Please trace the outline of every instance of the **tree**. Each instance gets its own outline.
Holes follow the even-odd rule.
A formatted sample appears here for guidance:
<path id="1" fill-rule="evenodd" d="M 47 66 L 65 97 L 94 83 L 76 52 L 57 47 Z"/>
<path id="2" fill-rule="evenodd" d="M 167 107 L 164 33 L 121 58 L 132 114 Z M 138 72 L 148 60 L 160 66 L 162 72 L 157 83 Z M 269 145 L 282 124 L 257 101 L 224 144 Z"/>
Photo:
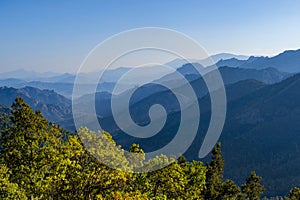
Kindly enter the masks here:
<path id="1" fill-rule="evenodd" d="M 7 200 L 14 199 L 18 199 L 23 200 L 27 199 L 27 198 L 24 191 L 18 187 L 19 186 L 15 183 L 11 183 L 9 179 L 10 179 L 11 173 L 8 168 L 4 164 L 0 164 L 0 199 Z"/>
<path id="2" fill-rule="evenodd" d="M 206 178 L 206 167 L 199 161 L 193 161 L 191 162 L 185 162 L 180 165 L 182 167 L 186 177 L 187 181 L 187 183 L 185 187 L 185 194 L 184 196 L 188 197 L 191 199 L 204 199 L 204 195 L 203 193 L 205 188 Z"/>
<path id="3" fill-rule="evenodd" d="M 182 164 L 187 162 L 187 159 L 182 155 L 178 157 L 178 160 L 179 164 Z"/>
<path id="4" fill-rule="evenodd" d="M 222 200 L 229 200 L 244 199 L 242 195 L 241 194 L 240 187 L 237 186 L 232 180 L 228 179 L 222 184 L 222 188 L 221 193 L 220 195 Z"/>
<path id="5" fill-rule="evenodd" d="M 143 194 L 138 190 L 137 190 L 133 192 L 113 192 L 112 195 L 113 199 L 118 200 L 148 200 L 147 194 Z M 100 197 L 99 199 L 101 199 Z"/>
<path id="6" fill-rule="evenodd" d="M 263 185 L 259 182 L 263 179 L 261 178 L 263 177 L 257 176 L 255 172 L 252 172 L 250 176 L 246 179 L 246 183 L 242 185 L 242 193 L 245 194 L 246 198 L 250 200 L 259 200 L 261 195 L 263 194 L 265 189 Z"/>
<path id="7" fill-rule="evenodd" d="M 143 167 L 143 162 L 145 159 L 145 155 L 144 151 L 140 148 L 139 144 L 132 144 L 130 148 L 129 153 L 125 154 L 128 161 L 129 161 L 129 164 L 134 172 L 139 171 L 140 168 Z"/>
<path id="8" fill-rule="evenodd" d="M 132 179 L 132 175 L 130 172 L 129 163 L 126 158 L 124 150 L 119 146 L 115 142 L 110 134 L 106 132 L 102 131 L 95 132 L 90 130 L 86 128 L 80 128 L 78 131 L 81 141 L 81 148 L 83 148 L 82 143 L 90 151 L 86 152 L 88 151 L 80 152 L 82 153 L 71 160 L 76 160 L 77 165 L 81 166 L 79 171 L 80 173 L 85 172 L 81 176 L 84 181 L 79 188 L 81 188 L 82 193 L 86 193 L 83 199 L 95 199 L 96 196 L 106 199 L 112 199 L 113 192 L 119 192 L 124 193 L 129 185 L 128 181 Z M 87 158 L 82 160 L 85 156 Z M 77 179 L 74 177 L 74 181 Z M 83 165 L 83 163 L 87 163 Z"/>
<path id="9" fill-rule="evenodd" d="M 212 153 L 212 157 L 210 163 L 205 166 L 207 166 L 206 179 L 206 184 L 205 199 L 220 199 L 220 195 L 222 194 L 222 183 L 224 171 L 223 170 L 224 164 L 224 160 L 222 156 L 221 149 L 221 144 L 220 142 L 213 148 Z"/>
<path id="10" fill-rule="evenodd" d="M 241 189 L 231 180 L 223 181 L 223 174 L 224 160 L 222 156 L 220 142 L 216 145 L 212 152 L 212 157 L 210 163 L 203 166 L 202 162 L 196 161 L 189 162 L 182 155 L 178 159 L 170 158 L 164 155 L 160 155 L 145 161 L 145 154 L 138 144 L 132 144 L 127 154 L 122 147 L 116 143 L 108 132 L 102 131 L 92 131 L 87 128 L 79 128 L 78 135 L 65 132 L 57 126 L 48 122 L 39 111 L 34 112 L 21 98 L 17 98 L 12 107 L 11 123 L 1 134 L 0 153 L 0 199 L 121 199 L 199 199 L 240 200 L 244 199 L 257 200 L 264 191 L 264 186 L 260 184 L 262 178 L 252 172 Z M 300 188 L 293 188 L 285 200 L 300 199 Z M 132 173 L 138 171 L 142 173 Z"/>
<path id="11" fill-rule="evenodd" d="M 299 200 L 300 198 L 300 188 L 295 188 L 291 189 L 288 195 L 287 196 L 286 198 L 285 196 L 285 200 Z"/>
<path id="12" fill-rule="evenodd" d="M 53 159 L 57 154 L 57 148 L 60 142 L 59 136 L 61 131 L 55 126 L 50 126 L 47 120 L 44 119 L 40 111 L 33 111 L 28 104 L 24 103 L 23 99 L 17 98 L 12 106 L 12 115 L 11 120 L 14 125 L 2 132 L 1 142 L 2 144 L 1 154 L 3 157 L 4 162 L 9 168 L 13 175 L 10 178 L 11 182 L 18 184 L 19 187 L 26 191 L 27 197 L 41 197 L 46 198 L 45 195 L 50 194 L 49 187 L 47 180 L 48 173 Z"/>
<path id="13" fill-rule="evenodd" d="M 150 182 L 150 188 L 152 188 L 151 194 L 148 196 L 153 197 L 154 197 L 162 195 L 167 197 L 167 199 L 171 199 L 182 198 L 185 196 L 185 189 L 187 184 L 187 180 L 184 171 L 178 163 L 178 162 L 174 161 L 169 165 L 167 166 L 162 169 L 148 173 L 148 178 Z"/>

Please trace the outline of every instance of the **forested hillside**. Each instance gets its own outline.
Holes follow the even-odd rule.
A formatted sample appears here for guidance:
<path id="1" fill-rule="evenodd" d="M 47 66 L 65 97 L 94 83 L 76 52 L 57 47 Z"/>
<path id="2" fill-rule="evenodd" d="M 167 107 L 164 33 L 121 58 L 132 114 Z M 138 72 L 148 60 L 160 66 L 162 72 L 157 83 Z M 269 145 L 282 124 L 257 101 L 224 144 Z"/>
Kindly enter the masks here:
<path id="1" fill-rule="evenodd" d="M 138 144 L 132 144 L 130 150 L 140 155 L 139 165 L 134 165 L 129 156 L 113 140 L 109 133 L 103 131 L 97 141 L 99 149 L 106 148 L 104 140 L 109 140 L 112 145 L 118 147 L 118 151 L 98 151 L 92 155 L 83 148 L 81 139 L 86 139 L 90 137 L 80 138 L 76 135 L 68 134 L 56 125 L 48 122 L 39 111 L 34 112 L 20 97 L 12 105 L 11 125 L 1 130 L 0 184 L 0 199 L 7 199 L 254 199 L 258 199 L 263 195 L 264 187 L 260 182 L 262 178 L 253 171 L 241 186 L 236 185 L 232 180 L 223 178 L 224 160 L 222 156 L 220 143 L 213 149 L 210 163 L 204 164 L 199 161 L 188 162 L 182 155 L 178 160 L 162 155 L 149 160 L 145 160 L 144 153 Z M 97 160 L 95 156 L 111 158 L 122 164 L 123 171 L 109 168 Z M 147 168 L 153 163 L 158 163 L 167 162 L 168 166 L 160 170 L 146 173 L 131 173 L 136 168 Z M 285 199 L 299 199 L 300 189 L 294 188 Z M 96 133 L 86 128 L 80 128 L 79 133 L 88 136 Z"/>
<path id="2" fill-rule="evenodd" d="M 226 85 L 227 103 L 227 112 L 225 124 L 220 140 L 224 145 L 223 153 L 226 161 L 225 172 L 225 176 L 231 178 L 240 184 L 249 171 L 254 170 L 261 174 L 264 178 L 263 182 L 266 186 L 266 194 L 271 195 L 283 195 L 293 186 L 299 184 L 300 177 L 299 164 L 300 166 L 299 151 L 300 140 L 299 137 L 299 125 L 300 95 L 299 91 L 300 83 L 300 75 L 297 74 L 278 83 L 269 85 L 256 80 L 245 80 L 232 84 Z M 151 151 L 167 144 L 174 136 L 178 128 L 180 121 L 180 109 L 173 96 L 171 91 L 159 92 L 130 105 L 130 109 L 132 117 L 137 123 L 144 124 L 149 123 L 148 108 L 155 103 L 163 105 L 168 113 L 167 123 L 163 129 L 156 135 L 150 138 L 143 139 L 131 137 L 119 130 L 112 117 L 99 118 L 99 121 L 105 130 L 109 131 L 117 142 L 129 149 L 130 143 L 139 143 L 146 152 Z M 189 160 L 198 159 L 198 153 L 210 121 L 211 114 L 210 109 L 210 94 L 199 99 L 201 114 L 198 133 L 195 140 L 185 155 Z M 100 104 L 104 107 L 111 107 L 104 104 Z M 134 100 L 138 93 L 131 98 Z"/>

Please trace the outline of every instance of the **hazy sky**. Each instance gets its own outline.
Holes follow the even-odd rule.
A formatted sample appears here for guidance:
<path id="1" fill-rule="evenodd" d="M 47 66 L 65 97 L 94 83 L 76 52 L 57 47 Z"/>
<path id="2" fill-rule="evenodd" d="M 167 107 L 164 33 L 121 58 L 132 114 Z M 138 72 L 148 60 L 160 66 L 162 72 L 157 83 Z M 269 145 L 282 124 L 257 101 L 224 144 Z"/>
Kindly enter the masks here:
<path id="1" fill-rule="evenodd" d="M 173 29 L 185 33 L 196 40 L 211 54 L 223 52 L 251 55 L 273 55 L 287 49 L 300 49 L 300 1 L 294 0 L 253 0 L 249 1 L 233 0 L 182 1 L 170 0 L 127 0 L 121 1 L 105 0 L 89 0 L 83 1 L 71 0 L 27 1 L 0 0 L 0 71 L 9 71 L 20 68 L 39 71 L 73 72 L 77 70 L 82 61 L 91 49 L 100 42 L 112 35 L 128 29 L 144 27 L 161 27 Z"/>

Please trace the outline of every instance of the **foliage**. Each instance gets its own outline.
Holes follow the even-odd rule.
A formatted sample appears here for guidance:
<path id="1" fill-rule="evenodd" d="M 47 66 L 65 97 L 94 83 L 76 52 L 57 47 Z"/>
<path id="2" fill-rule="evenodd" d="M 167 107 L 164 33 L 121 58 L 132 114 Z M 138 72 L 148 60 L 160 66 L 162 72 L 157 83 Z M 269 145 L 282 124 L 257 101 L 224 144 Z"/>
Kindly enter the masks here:
<path id="1" fill-rule="evenodd" d="M 9 126 L 2 130 L 0 149 L 0 199 L 116 199 L 120 200 L 141 199 L 216 199 L 224 200 L 243 199 L 258 200 L 264 191 L 264 187 L 260 182 L 262 178 L 253 173 L 246 179 L 246 183 L 239 187 L 231 179 L 223 180 L 224 160 L 222 156 L 220 143 L 213 149 L 211 161 L 205 166 L 199 161 L 189 162 L 181 155 L 178 160 L 162 155 L 146 160 L 144 150 L 137 144 L 132 144 L 128 153 L 115 142 L 110 134 L 104 131 L 95 132 L 84 128 L 79 129 L 77 134 L 70 133 L 63 130 L 56 125 L 50 123 L 43 117 L 39 111 L 34 112 L 21 98 L 17 98 L 12 107 L 12 113 Z M 287 200 L 299 199 L 299 188 L 293 188 L 287 196 Z M 141 173 L 132 173 L 137 170 Z M 161 166 L 166 166 L 160 170 Z"/>
<path id="2" fill-rule="evenodd" d="M 207 164 L 207 168 L 206 179 L 207 179 L 205 195 L 205 199 L 219 199 L 222 194 L 222 183 L 224 171 L 223 172 L 224 164 L 224 160 L 221 153 L 221 145 L 219 142 L 214 149 L 212 151 L 212 156 L 211 160 L 209 164 Z"/>
<path id="3" fill-rule="evenodd" d="M 246 196 L 247 199 L 252 200 L 259 200 L 261 195 L 262 195 L 265 189 L 263 185 L 260 184 L 260 182 L 262 179 L 262 177 L 258 176 L 257 176 L 255 172 L 252 172 L 250 176 L 246 179 L 246 183 L 242 185 L 242 191 Z"/>
<path id="4" fill-rule="evenodd" d="M 20 189 L 16 183 L 11 183 L 9 179 L 10 179 L 11 173 L 7 167 L 3 164 L 0 164 L 0 199 L 6 200 L 13 199 L 19 199 L 23 200 L 27 199 L 24 191 Z"/>
<path id="5" fill-rule="evenodd" d="M 28 105 L 24 103 L 23 99 L 17 98 L 15 102 L 12 106 L 12 117 L 11 119 L 14 124 L 14 126 L 2 132 L 1 145 L 2 146 L 1 155 L 3 156 L 4 162 L 10 169 L 13 175 L 10 180 L 18 185 L 25 190 L 28 197 L 41 197 L 48 192 L 49 183 L 47 181 L 49 169 L 57 153 L 58 137 L 60 133 L 58 129 L 54 126 L 49 126 L 47 120 L 43 118 L 40 112 L 38 111 L 34 113 L 32 109 Z"/>
<path id="6" fill-rule="evenodd" d="M 286 200 L 299 200 L 300 198 L 300 188 L 295 188 L 291 189 L 291 190 L 285 199 Z"/>

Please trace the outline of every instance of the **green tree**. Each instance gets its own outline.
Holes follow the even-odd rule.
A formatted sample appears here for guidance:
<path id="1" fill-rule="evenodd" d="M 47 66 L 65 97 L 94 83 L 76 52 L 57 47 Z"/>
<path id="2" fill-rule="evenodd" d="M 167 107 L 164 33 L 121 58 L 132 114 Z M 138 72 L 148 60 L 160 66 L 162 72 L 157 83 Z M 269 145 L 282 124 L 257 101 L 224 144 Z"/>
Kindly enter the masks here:
<path id="1" fill-rule="evenodd" d="M 223 181 L 221 193 L 220 196 L 222 197 L 219 199 L 225 200 L 229 200 L 244 199 L 242 195 L 241 194 L 240 187 L 239 187 L 231 180 L 229 179 L 224 182 Z"/>
<path id="2" fill-rule="evenodd" d="M 133 191 L 135 192 L 112 192 L 112 198 L 116 200 L 148 200 L 147 194 L 143 194 L 138 190 Z M 100 197 L 99 199 L 101 199 Z"/>
<path id="3" fill-rule="evenodd" d="M 300 198 L 300 188 L 295 188 L 291 189 L 289 193 L 285 198 L 285 200 L 299 200 Z"/>
<path id="4" fill-rule="evenodd" d="M 224 170 L 223 172 L 224 165 L 224 161 L 221 150 L 221 144 L 220 142 L 215 145 L 212 151 L 212 156 L 211 160 L 209 164 L 207 164 L 206 181 L 206 189 L 204 193 L 205 195 L 205 199 L 214 199 L 227 200 L 244 199 L 245 195 L 242 194 L 239 186 L 235 184 L 233 180 L 227 179 L 224 183 L 223 178 Z"/>
<path id="5" fill-rule="evenodd" d="M 255 172 L 251 172 L 251 175 L 246 179 L 246 183 L 242 185 L 242 193 L 245 194 L 246 198 L 250 200 L 259 200 L 261 195 L 263 194 L 265 189 L 263 185 L 259 182 L 262 180 L 262 177 L 258 176 Z"/>
<path id="6" fill-rule="evenodd" d="M 128 161 L 133 171 L 139 171 L 140 168 L 143 167 L 143 162 L 145 159 L 145 155 L 144 151 L 140 148 L 139 144 L 132 144 L 130 148 L 129 153 L 125 154 Z"/>
<path id="7" fill-rule="evenodd" d="M 206 181 L 205 199 L 221 199 L 220 195 L 222 194 L 222 183 L 224 171 L 223 170 L 224 164 L 224 160 L 222 156 L 221 149 L 221 144 L 220 142 L 213 148 L 212 152 L 212 156 L 211 160 L 209 164 L 207 164 Z"/>
<path id="8" fill-rule="evenodd" d="M 85 156 L 88 155 L 88 160 L 84 161 L 87 163 L 85 173 L 83 177 L 85 181 L 83 186 L 79 186 L 91 197 L 100 196 L 106 199 L 111 199 L 113 194 L 116 192 L 124 193 L 130 184 L 128 182 L 132 179 L 128 160 L 126 159 L 125 152 L 121 147 L 116 144 L 109 133 L 102 131 L 103 132 L 98 131 L 98 132 L 91 131 L 86 128 L 81 128 L 78 130 L 82 143 L 88 148 L 89 152 L 85 152 Z M 83 156 L 79 156 L 76 160 L 78 160 L 79 165 L 85 162 L 79 161 Z M 88 199 L 86 194 L 84 199 Z"/>
<path id="9" fill-rule="evenodd" d="M 199 161 L 193 161 L 191 162 L 182 162 L 180 166 L 182 167 L 185 174 L 187 180 L 187 184 L 185 186 L 185 192 L 184 196 L 188 197 L 191 199 L 204 199 L 204 192 L 206 180 L 206 167 Z"/>
<path id="10" fill-rule="evenodd" d="M 253 172 L 240 189 L 232 180 L 223 181 L 223 174 L 224 160 L 222 156 L 220 142 L 216 145 L 212 152 L 211 162 L 205 166 L 199 161 L 188 162 L 182 155 L 178 160 L 162 155 L 145 161 L 145 154 L 138 144 L 131 144 L 130 153 L 126 153 L 122 147 L 115 142 L 110 134 L 104 131 L 92 131 L 86 128 L 80 128 L 77 135 L 71 134 L 48 122 L 39 111 L 34 112 L 21 98 L 17 98 L 12 107 L 12 114 L 9 126 L 5 126 L 5 130 L 1 132 L 0 157 L 0 199 L 121 199 L 200 199 L 213 199 L 226 200 L 241 199 L 257 200 L 264 191 L 264 187 L 260 184 L 261 178 Z M 294 187 L 285 200 L 299 199 L 300 189 Z M 131 173 L 138 170 L 142 173 Z"/>
<path id="11" fill-rule="evenodd" d="M 184 170 L 181 167 L 176 161 L 172 161 L 171 164 L 162 169 L 148 173 L 148 177 L 150 181 L 150 187 L 153 188 L 150 197 L 155 197 L 160 195 L 164 195 L 169 199 L 183 198 L 185 195 L 185 188 L 188 182 L 187 181 Z"/>
<path id="12" fill-rule="evenodd" d="M 182 164 L 187 162 L 187 159 L 182 155 L 178 157 L 178 160 L 179 164 Z"/>
<path id="13" fill-rule="evenodd" d="M 24 191 L 20 189 L 16 183 L 11 183 L 9 179 L 10 179 L 11 173 L 7 167 L 4 164 L 0 164 L 0 199 L 7 200 L 14 199 L 18 199 L 23 200 L 27 199 L 27 198 Z"/>
<path id="14" fill-rule="evenodd" d="M 12 128 L 9 128 L 2 132 L 1 142 L 2 144 L 1 154 L 3 157 L 4 163 L 8 166 L 13 175 L 10 178 L 12 183 L 17 183 L 19 187 L 26 191 L 27 197 L 41 197 L 46 198 L 47 194 L 50 194 L 49 187 L 47 180 L 48 173 L 53 159 L 57 154 L 57 147 L 60 143 L 59 134 L 60 136 L 60 131 L 57 126 L 50 126 L 47 120 L 43 118 L 40 111 L 34 112 L 28 104 L 24 103 L 23 99 L 17 98 L 12 106 L 12 115 L 11 119 L 14 124 Z"/>

